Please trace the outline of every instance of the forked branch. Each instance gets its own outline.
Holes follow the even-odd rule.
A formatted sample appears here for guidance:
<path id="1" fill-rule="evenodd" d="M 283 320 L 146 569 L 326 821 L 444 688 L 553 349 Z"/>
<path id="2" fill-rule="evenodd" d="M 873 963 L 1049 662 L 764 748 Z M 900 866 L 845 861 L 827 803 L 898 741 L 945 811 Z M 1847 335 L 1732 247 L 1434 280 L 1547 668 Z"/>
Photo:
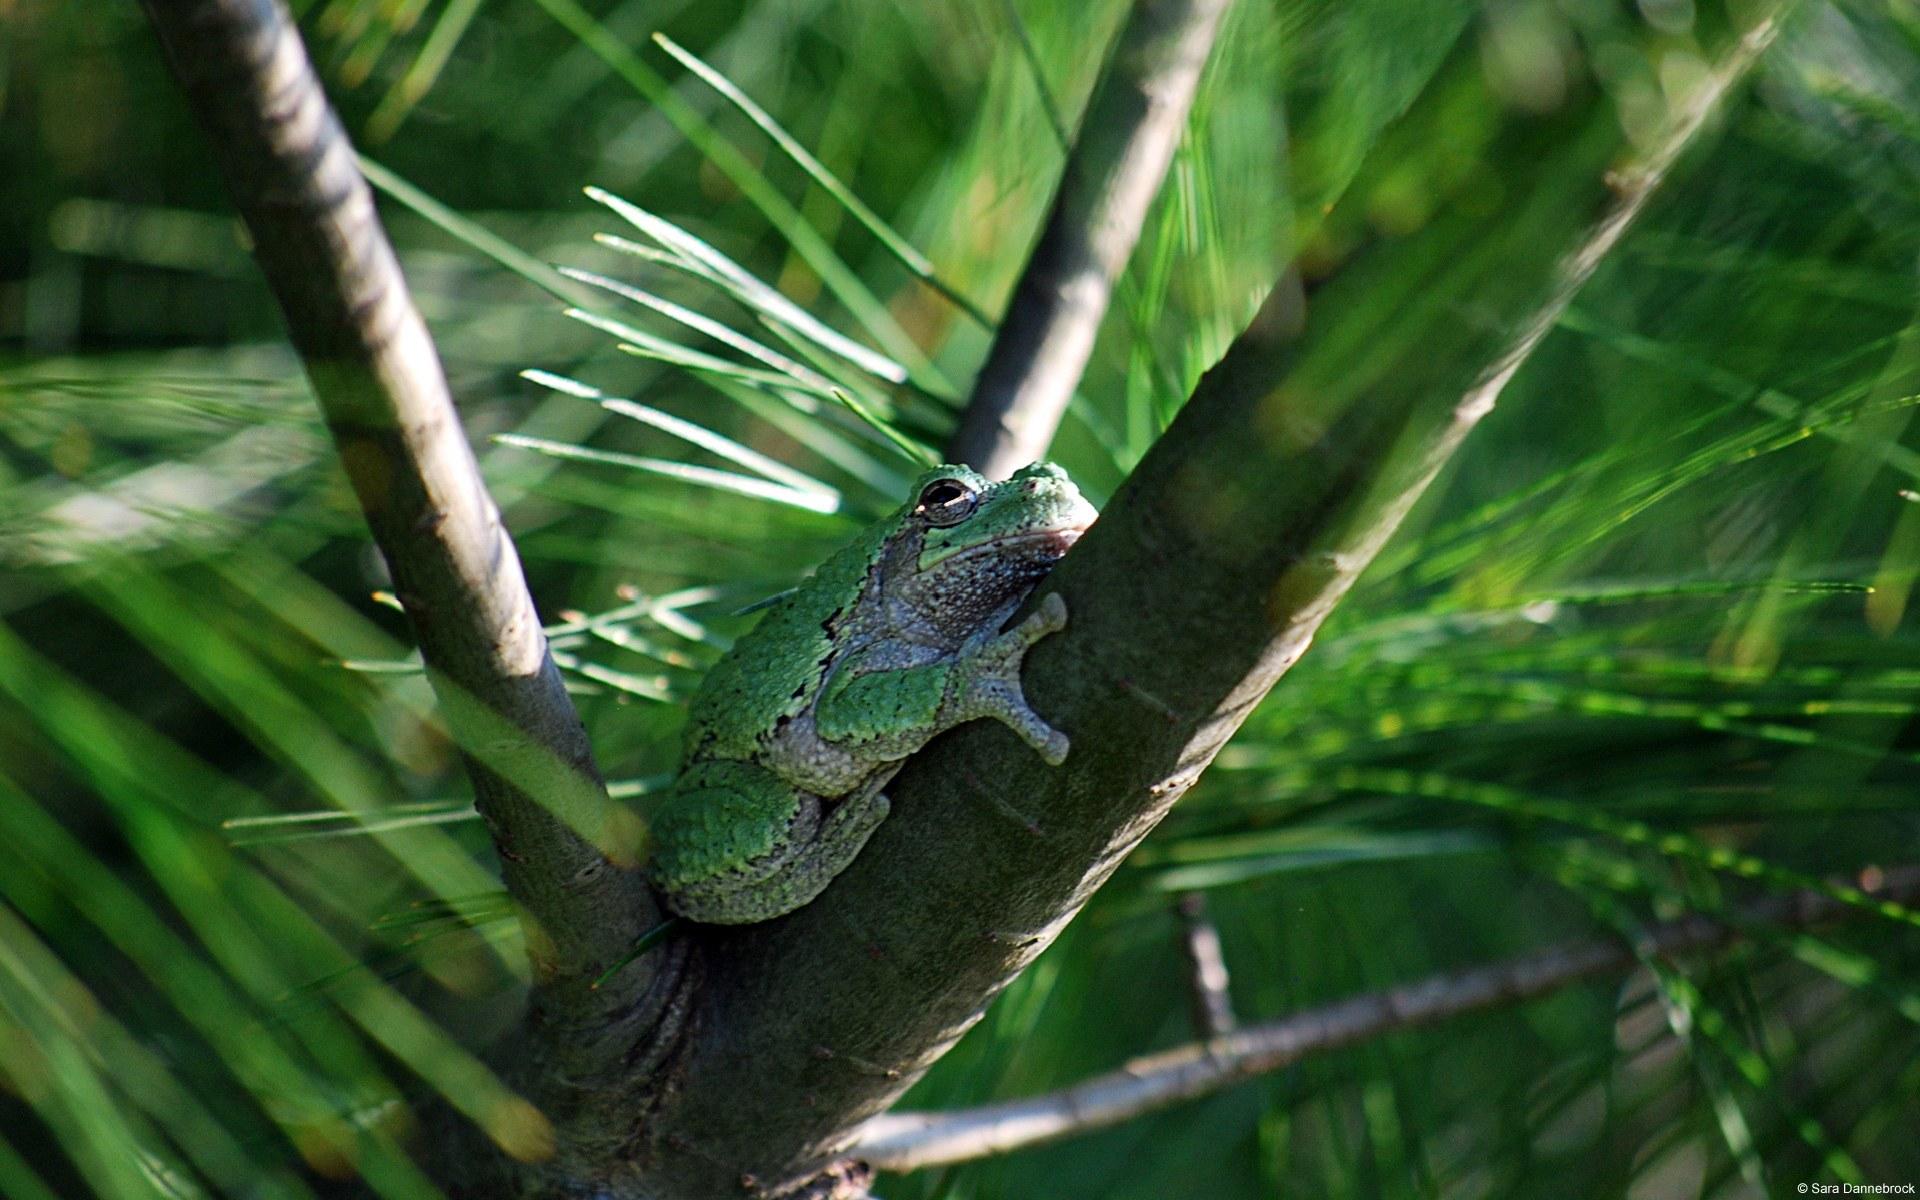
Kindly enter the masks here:
<path id="1" fill-rule="evenodd" d="M 884 1110 L 979 1017 L 988 1002 L 1039 953 L 1203 772 L 1236 728 L 1308 648 L 1320 625 L 1395 531 L 1702 127 L 1703 117 L 1768 44 L 1771 25 L 1726 48 L 1655 146 L 1636 156 L 1624 143 L 1618 116 L 1595 88 L 1549 117 L 1517 112 L 1493 94 L 1469 39 L 1385 147 L 1432 146 L 1460 110 L 1501 114 L 1484 161 L 1504 168 L 1481 192 L 1445 195 L 1419 231 L 1376 237 L 1300 309 L 1297 296 L 1278 293 L 1214 368 L 1087 533 L 1039 589 L 1066 599 L 1069 626 L 1033 649 L 1023 681 L 1034 708 L 1072 736 L 1072 756 L 1053 770 L 988 722 L 952 730 L 907 763 L 890 788 L 894 815 L 820 899 L 781 920 L 712 937 L 699 1030 L 689 1042 L 685 1081 L 657 1125 L 659 1175 L 695 1192 L 727 1184 L 718 1164 L 742 1164 L 769 1190 L 798 1185 L 853 1151 L 861 1124 Z M 803 1103 L 743 1112 L 743 1095 L 802 1096 Z"/>
<path id="2" fill-rule="evenodd" d="M 1864 915 L 1861 907 L 1812 891 L 1758 900 L 1721 917 L 1698 914 L 1648 927 L 1630 942 L 1616 939 L 1575 941 L 1488 965 L 1368 993 L 1129 1062 L 1118 1070 L 1064 1089 L 1020 1100 L 945 1113 L 890 1113 L 874 1119 L 862 1132 L 855 1154 L 877 1169 L 903 1172 L 996 1155 L 1114 1125 L 1284 1068 L 1305 1058 L 1396 1032 L 1535 998 L 1592 978 L 1626 972 L 1642 961 L 1676 958 L 1728 945 L 1750 934 L 1784 931 Z M 1862 889 L 1875 898 L 1910 904 L 1920 893 L 1920 864 L 1886 870 L 1878 883 Z"/>

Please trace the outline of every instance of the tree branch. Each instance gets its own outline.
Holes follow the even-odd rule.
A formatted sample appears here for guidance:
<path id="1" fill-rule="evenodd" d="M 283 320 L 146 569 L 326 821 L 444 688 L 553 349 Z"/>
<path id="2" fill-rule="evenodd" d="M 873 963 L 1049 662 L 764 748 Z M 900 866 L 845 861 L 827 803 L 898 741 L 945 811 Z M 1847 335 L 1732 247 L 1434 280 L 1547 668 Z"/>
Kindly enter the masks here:
<path id="1" fill-rule="evenodd" d="M 602 994 L 589 983 L 658 918 L 637 865 L 637 828 L 607 797 L 583 729 L 554 665 L 518 559 L 462 431 L 434 345 L 411 299 L 350 147 L 281 0 L 145 0 L 149 15 L 196 116 L 206 131 L 373 533 L 391 572 L 474 782 L 476 800 L 499 849 L 505 882 L 522 910 L 547 1061 L 567 1085 L 619 1068 L 621 1055 L 650 1027 L 649 977 L 666 957 L 627 972 Z"/>
<path id="2" fill-rule="evenodd" d="M 197 113 L 209 132 L 464 750 L 511 889 L 524 910 L 536 978 L 531 1082 L 561 1135 L 552 1191 L 661 1196 L 785 1190 L 819 1177 L 1042 949 L 1202 771 L 1255 704 L 1285 672 L 1640 208 L 1722 91 L 1742 74 L 1766 40 L 1751 37 L 1726 59 L 1655 152 L 1623 172 L 1620 122 L 1593 88 L 1547 119 L 1515 111 L 1489 92 L 1469 44 L 1402 130 L 1406 145 L 1431 144 L 1463 101 L 1498 119 L 1482 162 L 1508 171 L 1490 191 L 1440 193 L 1424 227 L 1367 245 L 1305 309 L 1280 288 L 1045 588 L 1068 600 L 1070 627 L 1032 652 L 1026 687 L 1037 708 L 1075 740 L 1066 768 L 1050 771 L 999 727 L 980 722 L 939 739 L 894 781 L 894 815 L 822 899 L 775 923 L 702 931 L 641 958 L 599 993 L 587 985 L 656 919 L 635 861 L 634 831 L 607 802 L 577 717 L 561 690 L 513 550 L 476 473 L 429 337 L 410 301 L 347 145 L 278 0 L 144 0 Z M 1143 0 L 1142 11 L 1200 12 L 1203 1 Z"/>
<path id="3" fill-rule="evenodd" d="M 658 1154 L 650 1178 L 685 1195 L 739 1185 L 741 1171 L 770 1192 L 798 1183 L 851 1148 L 859 1125 L 887 1107 L 973 1024 L 998 992 L 1040 952 L 1209 764 L 1221 746 L 1292 663 L 1626 227 L 1725 90 L 1742 77 L 1772 35 L 1770 25 L 1726 52 L 1650 155 L 1627 157 L 1618 118 L 1597 87 L 1583 84 L 1560 112 L 1542 118 L 1507 107 L 1490 91 L 1469 38 L 1385 148 L 1390 155 L 1443 141 L 1458 111 L 1497 114 L 1480 176 L 1444 193 L 1420 230 L 1374 241 L 1313 296 L 1300 327 L 1287 319 L 1298 299 L 1279 292 L 1214 369 L 1085 537 L 1041 586 L 1068 601 L 1069 628 L 1033 649 L 1024 678 L 1035 708 L 1074 739 L 1066 765 L 1050 770 L 999 726 L 980 722 L 947 733 L 908 763 L 889 789 L 894 811 L 859 857 L 816 902 L 774 923 L 701 933 L 706 981 L 678 1092 L 648 1131 Z"/>
<path id="4" fill-rule="evenodd" d="M 1734 943 L 1750 928 L 1789 929 L 1863 915 L 1861 908 L 1811 890 L 1754 902 L 1721 917 L 1698 914 L 1645 928 L 1630 944 L 1616 939 L 1576 941 L 1488 965 L 1365 994 L 1132 1061 L 1116 1071 L 1041 1096 L 946 1113 L 891 1113 L 874 1118 L 862 1132 L 855 1153 L 876 1169 L 903 1172 L 996 1155 L 1114 1125 L 1285 1067 L 1305 1058 L 1389 1034 L 1504 1005 L 1524 1002 L 1594 977 L 1622 972 L 1649 958 L 1669 959 Z M 1882 882 L 1862 889 L 1876 898 L 1907 902 L 1920 895 L 1920 864 L 1885 871 Z"/>
<path id="5" fill-rule="evenodd" d="M 1131 255 L 1182 134 L 1201 73 L 1230 0 L 1136 0 L 1081 124 L 1043 231 L 1020 278 L 947 454 L 951 461 L 970 463 L 990 478 L 1002 478 L 1044 454 L 1091 353 L 1115 283 Z"/>
<path id="6" fill-rule="evenodd" d="M 1205 894 L 1196 890 L 1181 897 L 1176 908 L 1181 925 L 1181 948 L 1187 969 L 1190 1010 L 1195 1031 L 1205 1038 L 1215 1038 L 1230 1032 L 1237 1025 L 1229 988 L 1230 978 L 1218 930 L 1208 916 Z"/>

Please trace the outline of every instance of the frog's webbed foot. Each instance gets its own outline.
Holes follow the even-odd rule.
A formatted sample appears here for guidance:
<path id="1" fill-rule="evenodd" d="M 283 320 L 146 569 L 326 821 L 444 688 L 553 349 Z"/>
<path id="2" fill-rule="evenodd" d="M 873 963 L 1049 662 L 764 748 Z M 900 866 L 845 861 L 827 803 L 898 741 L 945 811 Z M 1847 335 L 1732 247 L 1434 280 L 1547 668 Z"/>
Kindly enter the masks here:
<path id="1" fill-rule="evenodd" d="M 1069 737 L 1047 724 L 1028 704 L 1021 685 L 1020 674 L 1026 652 L 1044 637 L 1064 629 L 1068 618 L 1064 599 L 1055 592 L 1044 597 L 1037 611 L 1008 632 L 994 636 L 968 657 L 966 667 L 968 678 L 958 702 L 957 721 L 989 716 L 1007 725 L 1050 765 L 1058 766 L 1068 756 Z"/>

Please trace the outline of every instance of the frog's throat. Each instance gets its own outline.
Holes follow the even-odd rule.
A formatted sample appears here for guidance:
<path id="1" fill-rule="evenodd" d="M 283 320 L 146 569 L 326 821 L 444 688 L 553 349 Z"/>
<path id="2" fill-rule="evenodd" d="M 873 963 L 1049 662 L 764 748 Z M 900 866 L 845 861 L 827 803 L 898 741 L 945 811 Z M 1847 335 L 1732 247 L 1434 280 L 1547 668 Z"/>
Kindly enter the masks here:
<path id="1" fill-rule="evenodd" d="M 964 561 L 973 557 L 989 554 L 1001 554 L 1010 549 L 1021 549 L 1031 546 L 1049 547 L 1054 551 L 1051 557 L 1055 560 L 1065 555 L 1086 530 L 1088 525 L 1075 525 L 1013 534 L 962 547 L 955 547 L 936 552 L 923 550 L 917 562 L 918 568 L 922 570 L 950 561 Z"/>

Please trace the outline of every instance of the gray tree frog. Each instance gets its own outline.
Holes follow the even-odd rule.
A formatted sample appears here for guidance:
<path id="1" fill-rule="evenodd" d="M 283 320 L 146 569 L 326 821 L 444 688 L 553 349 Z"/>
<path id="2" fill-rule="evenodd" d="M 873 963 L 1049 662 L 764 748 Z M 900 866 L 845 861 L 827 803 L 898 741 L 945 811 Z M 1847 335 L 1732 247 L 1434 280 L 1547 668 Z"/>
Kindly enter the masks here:
<path id="1" fill-rule="evenodd" d="M 1028 707 L 1018 675 L 1027 649 L 1066 624 L 1065 603 L 1055 594 L 1013 630 L 1000 627 L 1097 515 L 1062 470 L 1050 463 L 1036 463 L 995 484 L 960 466 L 941 466 L 922 475 L 908 504 L 829 559 L 810 579 L 772 605 L 760 622 L 710 671 L 692 702 L 681 775 L 654 814 L 652 878 L 672 909 L 698 922 L 742 924 L 770 919 L 810 903 L 855 857 L 890 809 L 882 789 L 905 759 L 938 734 L 968 720 L 989 716 L 1005 723 L 1052 765 L 1065 759 L 1069 740 Z"/>

